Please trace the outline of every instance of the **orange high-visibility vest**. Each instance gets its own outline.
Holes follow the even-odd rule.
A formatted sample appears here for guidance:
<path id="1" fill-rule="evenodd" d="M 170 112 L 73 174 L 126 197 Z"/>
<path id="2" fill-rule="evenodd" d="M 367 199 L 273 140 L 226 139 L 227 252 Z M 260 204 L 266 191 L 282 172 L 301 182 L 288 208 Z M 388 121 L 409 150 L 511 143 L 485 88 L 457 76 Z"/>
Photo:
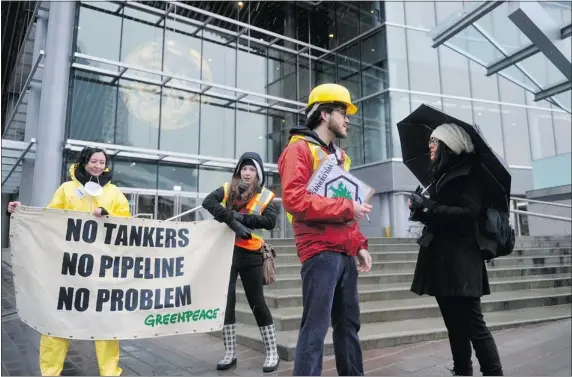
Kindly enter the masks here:
<path id="1" fill-rule="evenodd" d="M 253 215 L 261 215 L 266 207 L 268 206 L 275 196 L 273 192 L 263 187 L 260 193 L 256 194 L 248 203 L 245 208 L 240 209 L 241 213 Z M 235 237 L 235 245 L 248 250 L 255 251 L 261 250 L 264 242 L 262 231 L 261 229 L 251 229 L 252 238 L 248 240 L 245 240 L 239 237 Z M 224 192 L 224 197 L 221 203 L 222 206 L 226 206 L 226 202 L 229 196 L 229 184 L 227 182 L 223 184 Z"/>
<path id="2" fill-rule="evenodd" d="M 289 144 L 290 144 L 299 140 L 304 140 L 309 147 L 313 158 L 313 171 L 317 170 L 324 159 L 330 159 L 330 154 L 323 147 L 319 145 L 318 141 L 308 136 L 302 135 L 294 135 L 290 140 Z M 343 161 L 343 169 L 348 172 L 349 172 L 351 164 L 351 160 L 349 156 L 344 152 L 342 153 L 341 149 L 336 146 L 334 146 L 336 150 L 336 158 Z M 287 212 L 286 215 L 289 222 L 292 223 L 293 218 L 291 214 Z"/>

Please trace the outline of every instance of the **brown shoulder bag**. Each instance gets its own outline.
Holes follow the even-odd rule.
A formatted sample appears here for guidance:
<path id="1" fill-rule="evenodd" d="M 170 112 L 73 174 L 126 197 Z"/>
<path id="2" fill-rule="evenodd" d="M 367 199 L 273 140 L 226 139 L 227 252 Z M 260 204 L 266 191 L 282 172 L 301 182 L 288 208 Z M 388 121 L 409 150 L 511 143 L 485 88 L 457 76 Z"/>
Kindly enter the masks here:
<path id="1" fill-rule="evenodd" d="M 276 270 L 275 261 L 276 253 L 270 244 L 264 242 L 262 249 L 263 255 L 263 265 L 264 281 L 264 285 L 269 285 L 273 284 L 276 280 Z"/>

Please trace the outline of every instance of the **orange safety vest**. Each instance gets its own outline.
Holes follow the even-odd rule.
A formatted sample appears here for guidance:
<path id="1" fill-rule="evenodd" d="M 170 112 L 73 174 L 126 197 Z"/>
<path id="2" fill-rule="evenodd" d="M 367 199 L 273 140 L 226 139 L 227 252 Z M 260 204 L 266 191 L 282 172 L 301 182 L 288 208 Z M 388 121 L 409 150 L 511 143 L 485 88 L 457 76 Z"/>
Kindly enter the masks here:
<path id="1" fill-rule="evenodd" d="M 240 210 L 241 213 L 253 215 L 261 215 L 270 202 L 274 199 L 275 195 L 273 192 L 263 187 L 260 193 L 256 194 L 249 202 L 246 207 Z M 248 240 L 245 240 L 237 236 L 235 240 L 235 245 L 248 250 L 255 251 L 261 250 L 264 242 L 262 231 L 261 229 L 251 229 L 252 238 Z M 229 196 L 229 183 L 225 182 L 223 185 L 224 191 L 224 197 L 221 203 L 222 206 L 226 206 L 226 202 Z"/>
<path id="2" fill-rule="evenodd" d="M 321 146 L 319 142 L 312 138 L 308 136 L 302 135 L 294 135 L 290 140 L 289 144 L 293 143 L 299 140 L 304 140 L 309 147 L 313 158 L 313 171 L 317 170 L 324 159 L 330 159 L 330 154 Z M 338 147 L 334 145 L 336 152 L 336 158 L 343 161 L 343 169 L 348 172 L 349 172 L 351 164 L 351 160 L 349 156 Z M 289 222 L 292 223 L 292 215 L 287 212 L 286 214 Z"/>

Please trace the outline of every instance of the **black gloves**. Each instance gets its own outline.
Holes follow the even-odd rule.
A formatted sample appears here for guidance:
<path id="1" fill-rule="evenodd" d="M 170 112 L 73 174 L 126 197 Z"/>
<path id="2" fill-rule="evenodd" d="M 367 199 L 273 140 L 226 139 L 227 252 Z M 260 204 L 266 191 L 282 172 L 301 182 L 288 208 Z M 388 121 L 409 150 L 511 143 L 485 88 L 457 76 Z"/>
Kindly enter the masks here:
<path id="1" fill-rule="evenodd" d="M 243 239 L 248 239 L 252 238 L 251 231 L 251 230 L 246 227 L 236 220 L 233 220 L 229 225 L 229 226 L 236 234 L 238 236 Z"/>
<path id="2" fill-rule="evenodd" d="M 410 205 L 410 210 L 409 221 L 416 221 L 420 222 L 425 223 L 425 218 L 424 214 L 427 210 L 427 206 L 426 206 L 428 199 L 422 195 L 422 191 L 420 186 L 418 186 L 415 192 L 409 195 Z"/>
<path id="3" fill-rule="evenodd" d="M 411 201 L 411 208 L 416 210 L 421 209 L 424 207 L 425 202 L 427 198 L 417 193 L 412 193 L 409 198 Z"/>
<path id="4" fill-rule="evenodd" d="M 238 222 L 243 224 L 244 222 L 244 214 L 240 213 L 236 211 L 232 211 L 232 213 L 234 220 L 238 221 Z"/>

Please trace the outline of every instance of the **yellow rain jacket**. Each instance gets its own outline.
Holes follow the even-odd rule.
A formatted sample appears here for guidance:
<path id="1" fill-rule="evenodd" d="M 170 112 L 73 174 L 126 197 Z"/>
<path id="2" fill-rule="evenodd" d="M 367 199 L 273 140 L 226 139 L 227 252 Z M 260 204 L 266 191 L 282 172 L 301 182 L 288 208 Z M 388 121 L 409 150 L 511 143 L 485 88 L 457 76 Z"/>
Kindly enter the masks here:
<path id="1" fill-rule="evenodd" d="M 47 207 L 55 209 L 65 209 L 86 212 L 92 212 L 99 207 L 103 207 L 108 211 L 110 216 L 123 217 L 130 217 L 129 203 L 117 186 L 109 182 L 104 186 L 101 194 L 96 197 L 91 197 L 81 190 L 84 186 L 74 177 L 75 165 L 72 165 L 69 170 L 71 180 L 64 183 L 57 189 L 50 203 Z M 69 339 L 54 337 L 42 334 L 40 344 L 40 367 L 42 376 L 59 376 L 62 371 L 69 345 Z M 95 347 L 99 370 L 101 376 L 119 376 L 123 370 L 118 367 L 120 349 L 118 340 L 95 340 Z"/>

